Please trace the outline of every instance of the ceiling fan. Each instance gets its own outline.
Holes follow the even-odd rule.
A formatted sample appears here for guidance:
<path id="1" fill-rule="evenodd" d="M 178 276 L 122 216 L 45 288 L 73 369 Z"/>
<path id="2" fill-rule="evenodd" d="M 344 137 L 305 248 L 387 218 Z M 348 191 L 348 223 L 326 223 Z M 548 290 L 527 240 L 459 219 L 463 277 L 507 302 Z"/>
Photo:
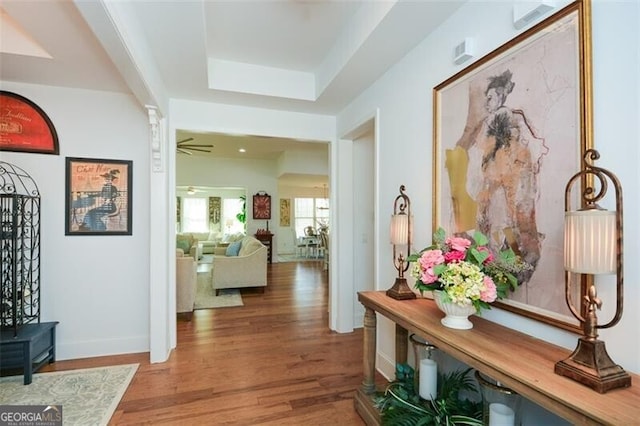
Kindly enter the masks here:
<path id="1" fill-rule="evenodd" d="M 187 192 L 189 195 L 193 195 L 200 192 L 205 192 L 205 191 L 192 187 L 194 186 L 190 186 L 187 188 Z"/>
<path id="2" fill-rule="evenodd" d="M 196 144 L 188 143 L 194 140 L 194 138 L 190 137 L 177 142 L 176 144 L 177 152 L 183 154 L 192 155 L 193 153 L 189 151 L 196 151 L 209 153 L 212 152 L 208 149 L 202 149 L 205 148 L 213 148 L 215 145 L 207 144 Z"/>

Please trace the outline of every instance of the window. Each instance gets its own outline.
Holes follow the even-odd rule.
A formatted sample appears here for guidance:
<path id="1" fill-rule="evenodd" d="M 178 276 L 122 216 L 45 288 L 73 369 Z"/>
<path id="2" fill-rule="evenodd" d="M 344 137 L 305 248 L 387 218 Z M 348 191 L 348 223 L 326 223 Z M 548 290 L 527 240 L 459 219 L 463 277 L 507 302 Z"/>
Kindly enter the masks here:
<path id="1" fill-rule="evenodd" d="M 182 227 L 182 232 L 208 232 L 208 215 L 207 198 L 183 198 Z"/>
<path id="2" fill-rule="evenodd" d="M 329 225 L 329 207 L 328 199 L 324 198 L 294 198 L 294 219 L 296 235 L 300 237 L 304 235 L 304 229 L 308 226 L 312 226 L 316 231 L 321 225 L 325 226 Z"/>
<path id="3" fill-rule="evenodd" d="M 237 198 L 224 198 L 222 209 L 223 209 L 222 218 L 223 234 L 228 235 L 239 233 L 244 233 L 244 224 L 238 220 L 237 215 L 242 212 L 244 200 Z"/>

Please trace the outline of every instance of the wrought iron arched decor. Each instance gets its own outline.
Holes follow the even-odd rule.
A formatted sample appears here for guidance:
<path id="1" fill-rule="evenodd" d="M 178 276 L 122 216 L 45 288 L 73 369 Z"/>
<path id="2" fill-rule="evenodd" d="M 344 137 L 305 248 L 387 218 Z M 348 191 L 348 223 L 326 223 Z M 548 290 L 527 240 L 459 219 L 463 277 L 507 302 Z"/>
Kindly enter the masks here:
<path id="1" fill-rule="evenodd" d="M 22 169 L 12 164 L 0 161 L 0 210 L 1 214 L 0 255 L 1 264 L 0 325 L 2 329 L 13 328 L 15 335 L 20 325 L 40 321 L 40 215 L 40 193 L 34 180 Z"/>

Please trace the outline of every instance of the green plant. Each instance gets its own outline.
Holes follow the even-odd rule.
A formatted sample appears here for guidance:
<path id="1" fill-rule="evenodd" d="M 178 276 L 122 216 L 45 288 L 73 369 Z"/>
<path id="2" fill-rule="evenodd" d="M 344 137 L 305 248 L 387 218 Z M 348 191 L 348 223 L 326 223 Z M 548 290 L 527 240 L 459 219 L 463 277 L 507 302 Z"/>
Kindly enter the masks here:
<path id="1" fill-rule="evenodd" d="M 239 197 L 242 201 L 241 210 L 236 216 L 237 220 L 241 223 L 245 224 L 246 226 L 246 195 L 243 195 Z"/>
<path id="2" fill-rule="evenodd" d="M 379 394 L 375 399 L 375 406 L 381 413 L 383 424 L 387 426 L 416 426 L 439 425 L 461 425 L 482 426 L 482 403 L 460 398 L 460 391 L 476 392 L 475 382 L 468 375 L 471 368 L 461 371 L 456 371 L 438 376 L 438 397 L 433 401 L 422 400 L 415 392 L 415 377 L 414 369 L 406 364 L 397 364 L 396 369 L 396 380 L 388 385 L 384 393 Z"/>

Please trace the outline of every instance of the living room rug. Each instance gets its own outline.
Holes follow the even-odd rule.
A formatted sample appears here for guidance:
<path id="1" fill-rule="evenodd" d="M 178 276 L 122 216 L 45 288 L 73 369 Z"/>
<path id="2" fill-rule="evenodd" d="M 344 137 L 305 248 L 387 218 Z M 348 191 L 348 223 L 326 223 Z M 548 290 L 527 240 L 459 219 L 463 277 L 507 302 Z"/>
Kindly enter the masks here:
<path id="1" fill-rule="evenodd" d="M 205 309 L 243 306 L 244 304 L 239 289 L 221 289 L 219 295 L 216 296 L 211 284 L 211 279 L 210 272 L 197 274 L 197 285 L 194 309 Z"/>
<path id="2" fill-rule="evenodd" d="M 203 254 L 201 258 L 199 259 L 198 263 L 204 263 L 209 264 L 213 263 L 213 255 L 211 254 Z"/>
<path id="3" fill-rule="evenodd" d="M 322 261 L 323 257 L 322 256 L 318 257 L 309 257 L 292 254 L 279 254 L 278 257 L 278 262 L 280 263 L 291 262 L 301 262 L 318 261 Z"/>
<path id="4" fill-rule="evenodd" d="M 0 377 L 0 405 L 62 405 L 62 419 L 64 425 L 76 425 L 80 426 L 99 425 L 107 425 L 138 368 L 138 364 L 114 366 L 34 374 L 32 383 L 28 385 L 23 385 L 23 376 Z"/>

